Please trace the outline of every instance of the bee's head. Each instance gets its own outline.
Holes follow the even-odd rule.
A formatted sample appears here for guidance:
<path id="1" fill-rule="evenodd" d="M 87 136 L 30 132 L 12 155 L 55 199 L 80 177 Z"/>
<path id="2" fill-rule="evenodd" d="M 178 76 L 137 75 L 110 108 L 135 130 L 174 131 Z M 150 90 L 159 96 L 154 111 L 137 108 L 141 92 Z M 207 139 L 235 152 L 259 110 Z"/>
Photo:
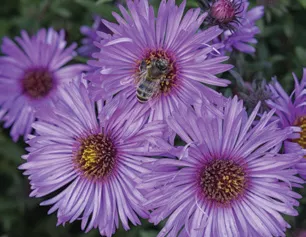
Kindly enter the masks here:
<path id="1" fill-rule="evenodd" d="M 155 63 L 156 67 L 161 71 L 164 72 L 168 70 L 169 63 L 168 62 L 166 59 L 157 59 Z"/>
<path id="2" fill-rule="evenodd" d="M 166 75 L 169 71 L 169 64 L 168 60 L 161 58 L 153 60 L 152 59 L 151 64 L 150 73 L 153 78 L 158 78 L 163 75 Z"/>

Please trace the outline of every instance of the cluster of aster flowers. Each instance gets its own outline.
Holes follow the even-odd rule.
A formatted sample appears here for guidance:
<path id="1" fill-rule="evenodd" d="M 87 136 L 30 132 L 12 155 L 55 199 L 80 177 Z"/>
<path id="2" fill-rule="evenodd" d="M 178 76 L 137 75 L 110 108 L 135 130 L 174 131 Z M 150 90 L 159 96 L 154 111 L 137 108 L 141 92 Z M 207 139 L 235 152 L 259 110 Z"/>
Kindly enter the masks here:
<path id="1" fill-rule="evenodd" d="M 269 109 L 262 110 L 260 101 L 249 114 L 238 97 L 226 98 L 209 86 L 225 87 L 231 82 L 218 76 L 234 67 L 225 63 L 227 56 L 213 53 L 237 50 L 247 53 L 254 52 L 254 48 L 247 44 L 256 42 L 254 35 L 259 32 L 254 22 L 263 15 L 263 7 L 257 7 L 248 11 L 248 1 L 216 0 L 202 4 L 203 8 L 185 10 L 186 0 L 177 6 L 174 0 L 162 0 L 156 13 L 147 0 L 126 0 L 126 7 L 119 5 L 120 14 L 113 13 L 116 23 L 106 21 L 96 16 L 93 29 L 83 26 L 81 30 L 86 36 L 83 46 L 74 52 L 75 44 L 67 48 L 63 32 L 43 29 L 31 37 L 24 31 L 13 41 L 5 37 L 1 48 L 4 55 L 0 57 L 0 119 L 6 127 L 11 127 L 11 136 L 16 142 L 22 134 L 28 145 L 23 164 L 19 167 L 28 177 L 31 187 L 30 197 L 50 197 L 40 205 L 51 205 L 49 213 L 57 212 L 58 225 L 80 220 L 81 229 L 87 232 L 96 227 L 102 236 L 112 236 L 121 225 L 127 231 L 131 223 L 139 226 L 141 217 L 155 224 L 166 221 L 158 236 L 211 236 L 216 237 L 275 236 L 285 236 L 286 229 L 290 227 L 282 215 L 299 215 L 295 209 L 301 196 L 292 189 L 301 188 L 306 176 L 306 163 L 304 159 L 306 144 L 306 75 L 300 83 L 294 75 L 295 89 L 292 96 L 288 96 L 276 80 L 269 84 L 263 84 L 262 91 L 269 93 L 269 100 L 263 101 Z M 76 52 L 91 58 L 87 65 L 72 63 Z"/>

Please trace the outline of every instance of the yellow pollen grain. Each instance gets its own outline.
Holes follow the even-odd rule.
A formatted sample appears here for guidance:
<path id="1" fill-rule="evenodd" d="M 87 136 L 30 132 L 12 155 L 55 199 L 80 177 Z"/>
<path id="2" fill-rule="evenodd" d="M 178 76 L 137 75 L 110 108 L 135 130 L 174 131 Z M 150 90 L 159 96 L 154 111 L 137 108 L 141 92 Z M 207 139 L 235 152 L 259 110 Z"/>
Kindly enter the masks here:
<path id="1" fill-rule="evenodd" d="M 96 165 L 97 158 L 97 154 L 94 145 L 88 145 L 84 150 L 82 156 L 82 160 L 84 160 L 84 166 L 86 169 L 89 168 L 94 168 L 95 163 Z"/>
<path id="2" fill-rule="evenodd" d="M 223 176 L 223 180 L 229 180 L 229 176 Z"/>

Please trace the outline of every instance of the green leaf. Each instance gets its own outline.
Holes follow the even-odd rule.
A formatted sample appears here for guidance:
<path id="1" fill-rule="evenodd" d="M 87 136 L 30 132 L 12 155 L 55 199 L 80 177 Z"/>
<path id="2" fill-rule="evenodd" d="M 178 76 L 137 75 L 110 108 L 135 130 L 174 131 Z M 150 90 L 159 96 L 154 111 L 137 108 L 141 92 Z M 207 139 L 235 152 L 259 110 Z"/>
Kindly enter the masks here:
<path id="1" fill-rule="evenodd" d="M 298 0 L 301 5 L 305 8 L 306 8 L 306 0 Z"/>
<path id="2" fill-rule="evenodd" d="M 96 2 L 96 6 L 97 5 L 108 3 L 112 1 L 113 0 L 99 0 Z"/>
<path id="3" fill-rule="evenodd" d="M 156 237 L 158 235 L 159 231 L 157 230 L 140 230 L 139 235 L 139 237 Z"/>
<path id="4" fill-rule="evenodd" d="M 301 62 L 305 63 L 306 61 L 306 51 L 303 47 L 299 46 L 298 45 L 295 49 L 295 52 L 297 57 Z"/>

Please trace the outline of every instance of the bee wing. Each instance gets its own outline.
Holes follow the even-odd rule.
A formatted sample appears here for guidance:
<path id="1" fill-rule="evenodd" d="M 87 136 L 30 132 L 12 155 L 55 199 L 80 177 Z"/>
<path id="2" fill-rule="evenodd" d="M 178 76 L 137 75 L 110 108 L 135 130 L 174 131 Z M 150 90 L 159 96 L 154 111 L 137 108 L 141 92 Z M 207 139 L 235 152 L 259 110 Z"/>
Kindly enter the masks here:
<path id="1" fill-rule="evenodd" d="M 156 84 L 155 82 L 154 88 L 152 88 L 154 92 L 152 96 L 148 101 L 149 106 L 150 106 L 152 109 L 157 100 L 153 100 L 157 97 L 160 96 L 160 80 L 156 80 Z"/>
<path id="2" fill-rule="evenodd" d="M 160 91 L 160 85 L 161 79 L 157 80 L 156 79 L 153 90 L 154 92 L 153 97 L 157 95 L 155 94 L 158 94 Z"/>
<path id="3" fill-rule="evenodd" d="M 149 100 L 148 101 L 148 102 L 150 106 L 154 104 L 152 102 L 160 93 L 160 85 L 161 79 L 157 79 L 159 80 L 154 80 L 154 83 L 151 89 L 152 89 L 153 93 L 153 94 Z"/>
<path id="4" fill-rule="evenodd" d="M 137 86 L 145 80 L 146 80 L 147 74 L 147 70 L 145 70 L 140 72 L 139 72 L 137 76 L 135 78 L 135 82 L 137 85 Z"/>

